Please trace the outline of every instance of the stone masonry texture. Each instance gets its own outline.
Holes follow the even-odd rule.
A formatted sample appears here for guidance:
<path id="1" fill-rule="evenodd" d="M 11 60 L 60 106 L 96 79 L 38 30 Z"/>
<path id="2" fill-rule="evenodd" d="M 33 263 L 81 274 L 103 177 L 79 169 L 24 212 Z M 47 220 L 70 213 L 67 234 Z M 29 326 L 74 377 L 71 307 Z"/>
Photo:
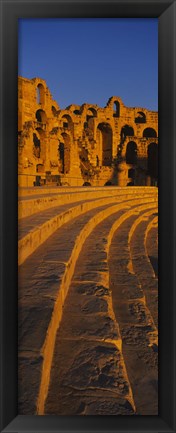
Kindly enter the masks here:
<path id="1" fill-rule="evenodd" d="M 19 76 L 18 84 L 18 160 L 19 186 L 58 185 L 80 186 L 85 185 L 97 186 L 112 185 L 124 186 L 131 185 L 146 186 L 157 185 L 158 171 L 157 167 L 158 153 L 158 113 L 139 107 L 126 107 L 120 97 L 111 96 L 104 108 L 86 103 L 80 106 L 72 104 L 61 110 L 58 103 L 54 101 L 45 81 L 40 78 L 27 79 Z"/>

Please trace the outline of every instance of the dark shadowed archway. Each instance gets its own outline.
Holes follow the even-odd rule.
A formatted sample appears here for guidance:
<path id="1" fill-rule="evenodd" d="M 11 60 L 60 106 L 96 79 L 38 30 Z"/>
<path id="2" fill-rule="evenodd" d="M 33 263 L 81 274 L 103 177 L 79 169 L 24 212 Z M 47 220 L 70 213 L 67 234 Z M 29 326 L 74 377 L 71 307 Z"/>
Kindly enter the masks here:
<path id="1" fill-rule="evenodd" d="M 64 114 L 61 119 L 63 122 L 63 127 L 66 129 L 71 130 L 73 127 L 73 122 L 71 116 L 67 114 Z"/>
<path id="2" fill-rule="evenodd" d="M 133 165 L 137 164 L 137 146 L 135 142 L 134 141 L 130 141 L 127 145 L 126 150 L 126 163 L 129 164 L 133 164 Z"/>
<path id="3" fill-rule="evenodd" d="M 36 114 L 36 118 L 38 122 L 42 123 L 46 123 L 47 119 L 47 118 L 46 114 L 44 110 L 37 110 Z"/>
<path id="4" fill-rule="evenodd" d="M 95 117 L 97 117 L 97 113 L 96 109 L 92 108 L 94 107 L 89 107 L 87 111 L 86 118 L 87 123 L 89 119 Z"/>
<path id="5" fill-rule="evenodd" d="M 144 123 L 146 123 L 146 116 L 144 112 L 140 111 L 136 113 L 138 114 L 137 115 L 135 119 L 135 123 L 139 124 Z"/>
<path id="6" fill-rule="evenodd" d="M 70 138 L 68 134 L 64 133 L 62 134 L 63 140 L 64 141 L 60 141 L 58 147 L 59 158 L 61 165 L 61 173 L 67 174 L 70 170 Z"/>
<path id="7" fill-rule="evenodd" d="M 102 165 L 105 166 L 111 166 L 112 162 L 112 130 L 109 124 L 104 122 L 99 124 L 97 129 L 100 133 L 101 137 L 102 149 Z"/>
<path id="8" fill-rule="evenodd" d="M 134 130 L 131 126 L 127 125 L 126 125 L 122 127 L 121 132 L 121 139 L 122 141 L 126 139 L 127 136 L 134 136 Z"/>
<path id="9" fill-rule="evenodd" d="M 114 101 L 113 110 L 114 112 L 113 117 L 120 117 L 120 104 L 118 100 L 116 100 Z"/>
<path id="10" fill-rule="evenodd" d="M 152 128 L 147 128 L 145 129 L 144 129 L 143 133 L 143 137 L 148 138 L 152 138 L 150 137 L 155 138 L 157 137 L 157 135 L 156 131 Z"/>

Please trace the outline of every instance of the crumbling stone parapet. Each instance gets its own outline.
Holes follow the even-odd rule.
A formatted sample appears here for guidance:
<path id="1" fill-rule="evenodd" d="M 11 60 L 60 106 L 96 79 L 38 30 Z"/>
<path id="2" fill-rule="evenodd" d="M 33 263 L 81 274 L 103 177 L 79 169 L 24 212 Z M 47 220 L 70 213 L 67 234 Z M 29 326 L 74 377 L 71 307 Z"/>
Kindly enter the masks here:
<path id="1" fill-rule="evenodd" d="M 71 186 L 82 185 L 87 181 L 92 185 L 102 185 L 109 184 L 122 186 L 131 185 L 157 185 L 158 171 L 157 165 L 158 157 L 158 113 L 139 107 L 126 107 L 120 97 L 112 96 L 104 108 L 86 103 L 80 106 L 72 104 L 62 111 L 52 96 L 44 80 L 39 78 L 27 79 L 19 76 L 18 87 L 19 94 L 18 101 L 18 122 L 19 186 L 32 186 L 36 184 L 56 183 L 57 177 L 61 178 L 63 183 L 67 183 Z"/>

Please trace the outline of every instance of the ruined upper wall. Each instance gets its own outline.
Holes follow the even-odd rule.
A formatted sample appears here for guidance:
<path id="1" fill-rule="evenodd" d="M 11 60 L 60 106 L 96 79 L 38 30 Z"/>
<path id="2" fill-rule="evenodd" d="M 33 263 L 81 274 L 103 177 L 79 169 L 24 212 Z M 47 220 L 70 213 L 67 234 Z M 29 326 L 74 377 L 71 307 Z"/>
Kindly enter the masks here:
<path id="1" fill-rule="evenodd" d="M 131 181 L 138 185 L 147 185 L 149 175 L 154 185 L 157 177 L 158 127 L 158 113 L 139 107 L 126 107 L 120 97 L 116 96 L 109 98 L 105 107 L 99 107 L 98 105 L 85 103 L 81 105 L 72 104 L 63 109 L 54 101 L 45 81 L 40 78 L 27 79 L 19 77 L 18 127 L 19 131 L 18 135 L 19 171 L 23 185 L 32 184 L 39 175 L 43 176 L 43 181 L 46 181 L 48 175 L 62 177 L 62 183 L 66 175 L 69 181 L 65 179 L 70 185 L 81 184 L 88 179 L 93 184 L 105 185 L 106 181 L 123 186 L 127 185 Z M 150 160 L 155 160 L 155 171 Z M 130 172 L 132 166 L 133 172 Z"/>
<path id="2" fill-rule="evenodd" d="M 99 122 L 109 121 L 112 127 L 117 126 L 121 127 L 126 124 L 133 126 L 135 129 L 135 136 L 142 135 L 143 126 L 148 126 L 145 124 L 149 124 L 158 132 L 158 113 L 142 107 L 126 107 L 120 97 L 116 96 L 112 96 L 108 101 L 105 107 L 99 107 L 98 105 L 85 103 L 80 106 L 73 104 L 69 105 L 65 110 L 60 110 L 58 103 L 54 101 L 45 81 L 40 78 L 27 79 L 19 76 L 18 83 L 18 127 L 19 131 L 23 129 L 24 122 L 36 120 L 36 112 L 40 110 L 44 111 L 46 115 L 46 120 L 50 121 L 58 119 L 64 115 L 70 115 L 73 123 L 77 124 L 81 124 L 87 121 L 87 116 L 91 118 L 92 114 Z M 53 127 L 55 126 L 53 122 Z"/>
<path id="3" fill-rule="evenodd" d="M 52 96 L 46 84 L 45 80 L 39 78 L 27 79 L 19 76 L 18 81 L 18 129 L 22 130 L 24 123 L 31 120 L 36 121 L 36 110 L 42 110 L 46 112 L 47 118 L 52 118 L 55 112 L 59 111 L 59 106 L 56 101 L 54 101 Z"/>

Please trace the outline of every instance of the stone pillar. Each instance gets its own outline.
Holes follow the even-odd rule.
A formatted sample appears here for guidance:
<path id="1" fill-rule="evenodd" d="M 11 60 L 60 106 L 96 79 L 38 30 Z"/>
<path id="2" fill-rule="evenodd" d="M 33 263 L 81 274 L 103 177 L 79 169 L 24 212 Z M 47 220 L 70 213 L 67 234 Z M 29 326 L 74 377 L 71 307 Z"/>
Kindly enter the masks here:
<path id="1" fill-rule="evenodd" d="M 123 162 L 119 164 L 117 170 L 117 186 L 123 187 L 127 185 L 128 181 L 128 167 L 126 163 L 124 162 Z"/>

